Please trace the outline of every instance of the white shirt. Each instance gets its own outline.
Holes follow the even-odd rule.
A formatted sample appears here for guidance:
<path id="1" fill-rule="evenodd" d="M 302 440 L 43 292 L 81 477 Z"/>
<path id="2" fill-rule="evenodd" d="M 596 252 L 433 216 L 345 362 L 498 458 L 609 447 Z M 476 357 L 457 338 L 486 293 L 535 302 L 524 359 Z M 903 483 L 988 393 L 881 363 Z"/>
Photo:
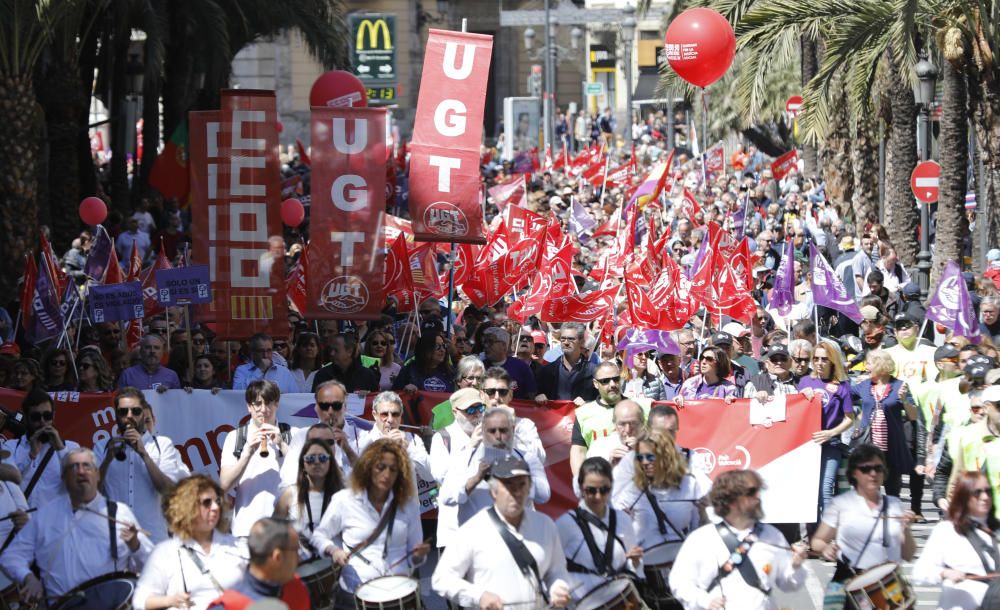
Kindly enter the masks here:
<path id="1" fill-rule="evenodd" d="M 450 545 L 441 556 L 432 577 L 432 586 L 435 592 L 465 608 L 479 608 L 479 600 L 484 592 L 491 592 L 499 596 L 507 608 L 529 610 L 547 607 L 542 600 L 535 577 L 522 574 L 495 525 L 488 511 L 482 511 L 460 527 L 457 535 L 464 543 Z M 549 517 L 530 508 L 525 508 L 520 526 L 516 529 L 504 520 L 504 526 L 516 537 L 521 539 L 535 560 L 541 577 L 548 589 L 558 584 L 566 585 L 568 577 L 564 555 L 557 528 Z"/>
<path id="2" fill-rule="evenodd" d="M 245 470 L 234 486 L 236 496 L 232 526 L 232 535 L 239 537 L 247 537 L 251 527 L 258 519 L 272 515 L 279 488 L 281 467 L 285 457 L 279 455 L 279 446 L 269 439 L 268 444 L 269 450 L 268 457 L 262 458 L 259 454 L 259 448 L 253 451 Z M 235 466 L 239 460 L 233 453 L 238 435 L 238 429 L 234 429 L 226 436 L 223 446 L 220 467 Z M 250 451 L 250 439 L 257 428 L 251 419 L 246 433 L 247 441 L 243 448 L 244 452 Z"/>
<path id="3" fill-rule="evenodd" d="M 143 527 L 150 531 L 152 542 L 159 543 L 167 538 L 167 525 L 162 513 L 160 493 L 156 490 L 145 462 L 131 446 L 125 445 L 126 460 L 120 461 L 112 456 L 102 483 L 103 491 L 110 499 L 127 504 L 135 513 L 143 516 Z M 191 474 L 182 461 L 171 439 L 164 436 L 155 436 L 146 431 L 142 437 L 143 447 L 150 458 L 167 478 L 175 483 Z M 98 464 L 103 464 L 110 439 L 106 439 L 95 444 L 94 449 Z"/>
<path id="4" fill-rule="evenodd" d="M 303 427 L 291 429 L 291 440 L 289 444 L 289 454 L 282 464 L 280 471 L 280 478 L 279 491 L 296 484 L 299 472 L 298 468 L 300 454 L 305 444 L 309 428 Z M 337 465 L 340 469 L 342 482 L 348 482 L 351 470 L 351 466 L 345 451 L 338 445 L 334 444 L 334 458 Z M 346 421 L 344 431 L 349 444 L 357 432 L 353 425 Z M 347 431 L 350 426 L 351 432 Z"/>
<path id="5" fill-rule="evenodd" d="M 914 564 L 911 577 L 912 585 L 941 586 L 941 591 L 938 606 L 938 610 L 974 610 L 980 606 L 988 586 L 988 582 L 967 580 L 957 583 L 942 580 L 941 571 L 948 568 L 967 574 L 983 575 L 987 573 L 978 553 L 966 537 L 955 530 L 953 523 L 941 520 L 933 529 L 920 556 Z M 974 531 L 987 547 L 997 544 L 997 540 L 979 530 Z M 998 566 L 993 565 L 991 554 L 987 553 L 987 564 L 990 568 L 988 572 L 995 572 Z"/>
<path id="6" fill-rule="evenodd" d="M 726 610 L 761 610 L 775 607 L 771 599 L 758 589 L 747 584 L 737 568 L 723 577 L 719 583 L 709 589 L 719 570 L 729 559 L 730 553 L 713 522 L 696 529 L 687 539 L 682 546 L 669 576 L 669 584 L 674 596 L 689 610 L 706 610 L 715 597 L 726 597 Z M 748 559 L 752 562 L 762 586 L 769 590 L 775 586 L 784 591 L 796 590 L 804 585 L 807 573 L 803 567 L 792 568 L 790 552 L 771 546 L 788 547 L 787 542 L 777 529 L 767 524 L 759 524 L 759 542 L 752 544 L 744 560 Z M 751 530 L 733 530 L 737 538 L 742 541 Z"/>
<path id="7" fill-rule="evenodd" d="M 324 514 L 323 499 L 324 491 L 308 491 L 308 503 L 300 512 L 298 500 L 298 486 L 294 484 L 287 489 L 291 490 L 292 500 L 288 507 L 288 518 L 293 524 L 300 537 L 300 560 L 305 561 L 312 557 L 311 540 L 312 534 L 319 525 Z"/>
<path id="8" fill-rule="evenodd" d="M 340 584 L 345 591 L 352 593 L 363 583 L 380 576 L 407 574 L 410 568 L 410 562 L 402 559 L 416 546 L 422 542 L 422 526 L 416 497 L 398 507 L 390 536 L 388 524 L 373 542 L 358 553 L 354 553 L 341 573 Z M 395 496 L 390 492 L 381 512 L 376 511 L 369 499 L 367 493 L 344 489 L 333 496 L 319 526 L 313 534 L 312 543 L 321 554 L 327 555 L 332 548 L 355 549 L 374 532 L 380 519 L 389 510 Z"/>
<path id="9" fill-rule="evenodd" d="M 457 464 L 456 458 L 469 448 L 471 443 L 471 438 L 462 428 L 457 420 L 432 437 L 430 454 L 431 474 L 439 484 L 443 484 L 446 476 L 451 466 Z M 448 547 L 458 529 L 458 506 L 438 502 L 438 522 L 436 536 L 436 544 L 439 548 Z M 445 444 L 443 434 L 446 430 L 449 436 L 449 445 Z"/>
<path id="10" fill-rule="evenodd" d="M 595 570 L 595 563 L 573 511 L 569 511 L 555 521 L 566 559 L 591 570 Z M 626 570 L 642 575 L 642 562 L 637 567 L 625 557 L 626 551 L 637 545 L 632 520 L 624 511 L 615 510 L 616 521 L 615 532 L 616 540 L 613 544 L 611 567 L 616 571 Z M 568 571 L 568 578 L 573 598 L 579 600 L 594 588 L 607 580 L 608 576 L 581 572 Z M 608 531 L 586 521 L 585 526 L 590 530 L 597 548 L 603 553 L 606 547 Z M 608 528 L 610 510 L 598 519 Z M 594 515 L 581 500 L 579 507 L 581 511 Z"/>
<path id="11" fill-rule="evenodd" d="M 478 473 L 480 462 L 484 459 L 485 447 L 481 443 L 467 449 L 454 458 L 454 465 L 449 470 L 441 487 L 439 498 L 442 503 L 452 506 L 458 506 L 458 524 L 462 525 L 483 509 L 493 505 L 493 501 L 487 480 L 480 481 L 470 494 L 466 492 L 466 485 L 469 479 Z M 551 489 L 544 467 L 532 452 L 522 453 L 515 448 L 515 453 L 520 455 L 528 465 L 532 481 L 532 488 L 529 499 L 539 504 L 547 502 L 551 496 Z"/>
<path id="12" fill-rule="evenodd" d="M 64 440 L 63 450 L 54 452 L 31 494 L 27 499 L 30 507 L 35 508 L 39 507 L 55 497 L 66 492 L 61 479 L 61 459 L 70 450 L 80 446 L 75 442 L 70 440 Z M 22 435 L 13 446 L 12 460 L 22 475 L 21 489 L 26 491 L 30 482 L 41 463 L 50 446 L 47 442 L 41 445 L 38 455 L 33 460 L 30 456 L 30 443 L 26 437 Z"/>
<path id="13" fill-rule="evenodd" d="M 191 595 L 192 608 L 197 610 L 204 609 L 221 594 L 212 581 L 209 575 L 200 571 L 187 549 L 191 549 L 199 559 L 203 567 L 224 588 L 230 588 L 240 581 L 248 561 L 248 554 L 245 544 L 228 534 L 214 532 L 210 552 L 206 554 L 200 544 L 188 540 L 182 541 L 177 538 L 168 539 L 156 545 L 139 577 L 132 600 L 132 607 L 136 610 L 145 610 L 147 598 L 169 595 L 185 591 Z"/>
<path id="14" fill-rule="evenodd" d="M 653 508 L 644 492 L 637 487 L 632 479 L 616 480 L 614 484 L 625 488 L 613 498 L 614 506 L 620 510 L 630 512 L 634 523 L 635 535 L 645 549 L 658 548 L 668 549 L 660 543 L 681 541 L 701 525 L 701 518 L 696 502 L 706 495 L 710 488 L 706 486 L 696 477 L 687 474 L 682 477 L 679 487 L 667 489 L 657 488 L 650 488 L 650 492 L 667 519 L 664 525 L 666 533 L 662 533 Z M 655 564 L 673 560 L 672 556 L 652 561 L 648 557 L 646 564 Z M 671 556 L 676 549 L 670 549 Z"/>
<path id="15" fill-rule="evenodd" d="M 28 505 L 20 488 L 13 483 L 6 481 L 0 481 L 0 517 L 6 517 L 11 513 L 20 510 L 27 511 Z M 11 519 L 0 521 L 0 545 L 3 544 L 14 525 Z"/>
<path id="16" fill-rule="evenodd" d="M 407 442 L 406 447 L 408 456 L 415 467 L 424 468 L 424 473 L 420 473 L 418 469 L 418 474 L 425 474 L 429 476 L 431 472 L 429 455 L 423 441 L 410 432 L 404 432 Z M 383 434 L 376 423 L 370 430 L 361 432 L 358 442 L 358 456 L 371 443 L 383 437 Z"/>
<path id="17" fill-rule="evenodd" d="M 120 524 L 115 526 L 118 555 L 117 565 L 111 560 L 109 524 L 107 518 L 82 509 L 73 512 L 69 495 L 65 493 L 48 501 L 36 513 L 0 558 L 0 566 L 18 584 L 30 573 L 29 566 L 33 560 L 38 563 L 47 595 L 59 596 L 88 580 L 112 572 L 122 570 L 139 571 L 152 549 L 152 543 L 143 533 L 139 534 L 140 547 L 133 555 L 121 537 L 126 527 Z M 118 502 L 116 520 L 141 524 L 127 506 Z M 107 516 L 107 500 L 99 494 L 84 507 Z"/>
<path id="18" fill-rule="evenodd" d="M 849 561 L 852 567 L 863 570 L 889 561 L 900 562 L 903 537 L 901 519 L 888 518 L 888 546 L 883 545 L 884 523 L 878 516 L 881 511 L 881 501 L 875 509 L 870 508 L 865 498 L 853 489 L 835 497 L 825 509 L 821 518 L 823 523 L 836 529 L 836 542 L 841 550 L 841 555 Z M 899 498 L 883 496 L 888 498 L 887 514 L 891 517 L 901 517 L 904 510 Z M 863 557 L 858 558 L 871 531 L 870 543 L 864 550 Z"/>
<path id="19" fill-rule="evenodd" d="M 312 391 L 313 380 L 318 369 L 311 371 L 308 376 L 304 375 L 302 369 L 290 369 L 290 372 L 297 384 L 299 393 L 311 393 Z"/>

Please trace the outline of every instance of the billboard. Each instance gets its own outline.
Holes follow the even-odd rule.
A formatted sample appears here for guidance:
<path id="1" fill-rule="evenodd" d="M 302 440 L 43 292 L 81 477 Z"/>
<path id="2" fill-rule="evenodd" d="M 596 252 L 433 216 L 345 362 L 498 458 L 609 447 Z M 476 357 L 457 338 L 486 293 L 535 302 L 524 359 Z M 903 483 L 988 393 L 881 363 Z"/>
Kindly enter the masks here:
<path id="1" fill-rule="evenodd" d="M 396 16 L 388 14 L 351 14 L 350 18 L 352 47 L 351 58 L 353 73 L 365 83 L 366 87 L 377 89 L 384 87 L 394 87 L 397 83 L 395 46 L 396 40 Z"/>

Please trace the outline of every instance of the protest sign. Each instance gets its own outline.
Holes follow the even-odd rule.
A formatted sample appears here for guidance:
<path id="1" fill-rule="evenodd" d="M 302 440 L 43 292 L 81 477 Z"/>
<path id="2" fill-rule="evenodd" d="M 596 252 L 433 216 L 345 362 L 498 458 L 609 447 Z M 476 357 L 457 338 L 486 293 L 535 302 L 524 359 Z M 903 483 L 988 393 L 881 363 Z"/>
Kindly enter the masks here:
<path id="1" fill-rule="evenodd" d="M 94 323 L 111 322 L 122 320 L 140 319 L 144 317 L 143 296 L 141 282 L 134 281 L 115 284 L 91 286 L 89 290 L 89 302 L 91 314 L 91 319 Z"/>
<path id="2" fill-rule="evenodd" d="M 159 303 L 165 306 L 199 304 L 211 302 L 209 271 L 208 265 L 193 265 L 191 266 L 156 270 L 155 275 Z"/>

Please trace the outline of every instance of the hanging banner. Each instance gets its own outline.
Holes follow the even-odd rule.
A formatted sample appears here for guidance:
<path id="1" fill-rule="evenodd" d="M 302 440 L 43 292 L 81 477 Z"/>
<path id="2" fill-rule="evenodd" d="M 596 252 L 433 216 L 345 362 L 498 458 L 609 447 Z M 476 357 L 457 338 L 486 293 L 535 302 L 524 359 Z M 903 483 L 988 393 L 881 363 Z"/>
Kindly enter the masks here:
<path id="1" fill-rule="evenodd" d="M 307 294 L 305 315 L 312 319 L 377 319 L 384 305 L 385 233 L 385 109 L 314 107 L 312 112 L 312 208 L 306 282 Z"/>
<path id="2" fill-rule="evenodd" d="M 188 113 L 189 137 L 189 163 L 191 226 L 192 238 L 191 263 L 209 265 L 209 164 L 215 169 L 220 161 L 219 148 L 219 136 L 221 117 L 221 111 L 193 111 Z M 144 281 L 144 290 L 147 304 L 154 303 L 163 311 L 158 299 L 158 292 L 155 286 L 155 273 L 148 271 Z M 216 318 L 214 310 L 210 305 L 193 307 L 194 319 L 199 322 L 214 322 Z M 214 279 L 214 269 L 210 268 L 210 279 Z M 212 192 L 217 191 L 213 185 Z"/>
<path id="3" fill-rule="evenodd" d="M 485 244 L 482 209 L 479 203 L 480 176 L 479 157 L 487 83 L 492 50 L 492 36 L 431 29 L 427 41 L 414 127 L 413 139 L 410 148 L 410 209 L 417 241 L 448 241 Z"/>

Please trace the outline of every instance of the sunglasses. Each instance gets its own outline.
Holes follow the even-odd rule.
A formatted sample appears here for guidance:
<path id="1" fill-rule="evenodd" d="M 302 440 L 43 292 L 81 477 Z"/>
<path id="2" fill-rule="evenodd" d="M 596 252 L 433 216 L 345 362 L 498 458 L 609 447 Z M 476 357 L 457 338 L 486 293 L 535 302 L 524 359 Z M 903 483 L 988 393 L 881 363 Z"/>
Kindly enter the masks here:
<path id="1" fill-rule="evenodd" d="M 607 378 L 599 379 L 595 379 L 599 385 L 607 385 L 613 382 L 620 383 L 620 377 L 609 377 Z"/>
<path id="2" fill-rule="evenodd" d="M 508 434 L 510 433 L 510 428 L 502 427 L 504 428 L 492 428 L 484 429 L 484 432 L 491 434 L 491 435 Z"/>
<path id="3" fill-rule="evenodd" d="M 602 486 L 600 487 L 588 486 L 583 488 L 584 493 L 589 496 L 603 495 L 605 496 L 609 494 L 611 490 L 611 486 Z"/>
<path id="4" fill-rule="evenodd" d="M 446 348 L 445 344 L 441 343 L 439 344 L 435 344 L 434 349 L 444 351 Z"/>
<path id="5" fill-rule="evenodd" d="M 378 413 L 378 416 L 384 418 L 401 418 L 402 416 L 401 411 L 393 411 L 389 412 L 382 412 Z"/>
<path id="6" fill-rule="evenodd" d="M 885 472 L 885 467 L 881 464 L 866 464 L 864 465 L 860 465 L 855 468 L 859 471 L 864 474 L 871 474 L 873 473 L 880 474 Z"/>
<path id="7" fill-rule="evenodd" d="M 42 412 L 35 412 L 31 413 L 29 417 L 30 421 L 35 423 L 39 422 L 43 420 L 51 422 L 54 418 L 54 413 L 51 411 L 46 411 Z"/>
<path id="8" fill-rule="evenodd" d="M 331 408 L 336 411 L 340 411 L 344 405 L 344 401 L 334 401 L 332 402 L 317 402 L 316 407 L 323 411 L 327 411 L 331 409 Z"/>
<path id="9" fill-rule="evenodd" d="M 67 362 L 63 360 L 64 361 L 52 361 L 50 365 L 54 367 L 63 367 L 67 366 Z"/>
<path id="10" fill-rule="evenodd" d="M 78 370 L 83 371 L 88 370 L 95 367 L 92 364 L 88 363 L 80 363 L 78 366 Z"/>
<path id="11" fill-rule="evenodd" d="M 479 414 L 484 413 L 486 408 L 484 404 L 476 404 L 461 410 L 467 415 L 472 416 Z"/>
<path id="12" fill-rule="evenodd" d="M 980 497 L 984 495 L 991 496 L 992 490 L 988 487 L 984 488 L 978 488 L 971 490 L 971 495 L 974 497 Z"/>
<path id="13" fill-rule="evenodd" d="M 805 358 L 797 357 L 792 359 L 799 364 L 805 364 L 809 362 L 810 362 L 810 358 Z"/>
<path id="14" fill-rule="evenodd" d="M 788 361 L 788 357 L 782 356 L 773 356 L 769 358 L 769 361 L 773 363 L 784 363 Z"/>
<path id="15" fill-rule="evenodd" d="M 635 456 L 636 461 L 641 462 L 655 462 L 657 456 L 653 453 L 636 453 Z"/>
<path id="16" fill-rule="evenodd" d="M 330 460 L 330 456 L 325 454 L 311 454 L 303 457 L 303 461 L 307 464 L 317 464 L 315 463 L 324 464 Z"/>
<path id="17" fill-rule="evenodd" d="M 213 505 L 217 505 L 221 506 L 221 502 L 218 498 L 212 497 L 214 498 L 204 498 L 199 501 L 200 506 L 209 510 Z"/>
<path id="18" fill-rule="evenodd" d="M 760 492 L 760 488 L 758 487 L 750 487 L 743 495 L 747 497 L 751 497 L 755 496 Z"/>
<path id="19" fill-rule="evenodd" d="M 143 407 L 134 407 L 130 408 L 126 407 L 116 409 L 116 413 L 119 418 L 126 417 L 130 414 L 134 416 L 141 416 L 143 413 Z"/>
<path id="20" fill-rule="evenodd" d="M 373 347 L 385 347 L 388 345 L 387 342 L 383 341 L 371 341 L 369 345 Z"/>
<path id="21" fill-rule="evenodd" d="M 482 391 L 489 397 L 501 396 L 505 396 L 510 392 L 509 388 L 487 388 Z"/>
<path id="22" fill-rule="evenodd" d="M 714 356 L 710 355 L 704 355 L 699 358 L 700 361 L 715 362 L 716 362 L 716 358 Z"/>

